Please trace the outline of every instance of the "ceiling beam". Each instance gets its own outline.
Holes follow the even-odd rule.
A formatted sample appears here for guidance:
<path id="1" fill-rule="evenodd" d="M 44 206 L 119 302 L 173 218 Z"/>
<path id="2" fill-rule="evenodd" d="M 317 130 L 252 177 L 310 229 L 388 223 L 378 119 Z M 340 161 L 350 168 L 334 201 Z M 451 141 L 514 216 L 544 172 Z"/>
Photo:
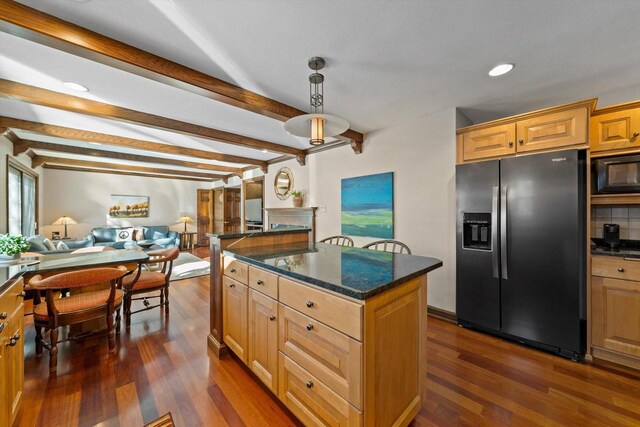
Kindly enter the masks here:
<path id="1" fill-rule="evenodd" d="M 195 149 L 154 142 L 94 132 L 78 129 L 0 116 L 0 127 L 31 132 L 49 136 L 71 140 L 90 142 L 147 151 L 151 151 L 197 158 L 233 163 L 250 164 L 258 166 L 266 171 L 268 163 L 262 160 L 212 152 L 204 150 Z"/>
<path id="2" fill-rule="evenodd" d="M 13 140 L 13 155 L 16 156 L 30 149 L 35 150 L 44 150 L 71 154 L 75 154 L 96 157 L 133 161 L 145 163 L 156 163 L 211 171 L 224 172 L 229 172 L 236 175 L 242 176 L 243 169 L 225 166 L 220 166 L 204 163 L 185 161 L 168 158 L 147 156 L 109 151 L 68 145 L 48 143 L 23 139 L 16 136 L 17 140 Z"/>
<path id="3" fill-rule="evenodd" d="M 304 114 L 306 112 L 290 106 L 155 55 L 29 7 L 13 1 L 1 1 L 0 6 L 0 31 L 42 44 L 90 60 L 203 96 L 246 110 L 282 121 Z M 363 142 L 363 134 L 352 130 L 348 130 L 341 135 L 350 141 Z"/>
<path id="4" fill-rule="evenodd" d="M 98 173 L 116 175 L 137 176 L 151 178 L 159 178 L 163 179 L 182 180 L 204 182 L 210 183 L 212 181 L 208 179 L 166 175 L 161 175 L 141 173 L 110 170 L 104 170 L 87 168 L 63 166 L 44 164 L 43 169 L 70 171 L 77 172 Z"/>
<path id="5" fill-rule="evenodd" d="M 59 157 L 54 157 L 37 155 L 32 158 L 32 167 L 34 168 L 46 164 L 53 164 L 84 167 L 126 171 L 146 173 L 157 174 L 162 174 L 203 178 L 211 180 L 221 180 L 226 181 L 230 175 L 222 175 L 199 172 L 157 168 L 123 164 L 109 163 L 72 159 Z"/>
<path id="6" fill-rule="evenodd" d="M 261 140 L 232 133 L 156 115 L 74 96 L 0 78 L 0 97 L 67 111 L 149 127 L 243 147 L 293 155 L 297 157 L 305 156 L 304 150 Z"/>

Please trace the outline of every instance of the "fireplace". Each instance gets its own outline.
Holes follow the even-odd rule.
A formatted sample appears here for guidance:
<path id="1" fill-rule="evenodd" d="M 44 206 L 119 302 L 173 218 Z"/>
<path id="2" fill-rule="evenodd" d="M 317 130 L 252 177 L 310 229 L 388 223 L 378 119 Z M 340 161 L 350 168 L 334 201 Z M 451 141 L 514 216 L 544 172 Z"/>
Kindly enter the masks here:
<path id="1" fill-rule="evenodd" d="M 310 236 L 313 242 L 316 242 L 315 227 L 316 207 L 303 208 L 266 208 L 268 229 L 281 229 L 306 227 L 312 229 Z"/>

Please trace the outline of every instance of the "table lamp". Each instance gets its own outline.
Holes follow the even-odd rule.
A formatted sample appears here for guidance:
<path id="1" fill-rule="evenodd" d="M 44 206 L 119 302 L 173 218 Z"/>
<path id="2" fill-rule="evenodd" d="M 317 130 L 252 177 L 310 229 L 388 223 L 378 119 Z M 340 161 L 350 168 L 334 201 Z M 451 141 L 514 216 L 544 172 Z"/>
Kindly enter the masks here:
<path id="1" fill-rule="evenodd" d="M 193 219 L 187 216 L 183 216 L 176 221 L 179 223 L 184 223 L 184 232 L 187 232 L 187 223 L 193 223 Z"/>
<path id="2" fill-rule="evenodd" d="M 64 237 L 62 238 L 68 238 L 67 231 L 67 226 L 69 225 L 73 225 L 78 224 L 77 221 L 67 216 L 63 216 L 59 218 L 52 224 L 55 225 L 64 225 Z"/>

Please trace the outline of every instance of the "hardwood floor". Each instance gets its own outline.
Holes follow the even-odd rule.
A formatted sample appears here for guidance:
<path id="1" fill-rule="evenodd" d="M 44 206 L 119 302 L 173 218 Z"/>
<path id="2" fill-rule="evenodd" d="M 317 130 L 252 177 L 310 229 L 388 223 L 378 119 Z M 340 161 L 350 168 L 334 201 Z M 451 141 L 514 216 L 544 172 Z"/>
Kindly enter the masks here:
<path id="1" fill-rule="evenodd" d="M 170 411 L 177 426 L 287 426 L 299 424 L 237 359 L 218 360 L 207 351 L 209 277 L 200 277 L 171 283 L 170 298 L 171 312 L 167 319 L 157 309 L 135 314 L 128 334 L 122 329 L 115 356 L 107 354 L 107 338 L 91 338 L 82 343 L 63 343 L 59 347 L 57 376 L 48 376 L 48 352 L 40 359 L 35 359 L 34 332 L 30 316 L 25 323 L 25 390 L 23 406 L 16 422 L 20 426 L 140 426 Z M 492 425 L 563 425 L 640 426 L 640 372 L 618 368 L 614 365 L 594 365 L 576 363 L 482 334 L 430 317 L 428 328 L 428 386 L 427 399 L 413 426 Z M 206 257 L 207 249 L 196 249 L 195 255 Z"/>

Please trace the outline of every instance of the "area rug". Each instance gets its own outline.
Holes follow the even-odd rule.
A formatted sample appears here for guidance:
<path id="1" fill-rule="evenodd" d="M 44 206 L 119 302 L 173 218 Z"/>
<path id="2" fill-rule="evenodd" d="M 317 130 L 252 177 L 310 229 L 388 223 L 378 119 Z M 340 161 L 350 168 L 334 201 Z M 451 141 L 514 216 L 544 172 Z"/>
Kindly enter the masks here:
<path id="1" fill-rule="evenodd" d="M 181 280 L 210 274 L 210 262 L 197 257 L 191 254 L 183 252 L 179 254 L 178 258 L 174 261 L 172 273 L 170 281 L 174 281 Z"/>

